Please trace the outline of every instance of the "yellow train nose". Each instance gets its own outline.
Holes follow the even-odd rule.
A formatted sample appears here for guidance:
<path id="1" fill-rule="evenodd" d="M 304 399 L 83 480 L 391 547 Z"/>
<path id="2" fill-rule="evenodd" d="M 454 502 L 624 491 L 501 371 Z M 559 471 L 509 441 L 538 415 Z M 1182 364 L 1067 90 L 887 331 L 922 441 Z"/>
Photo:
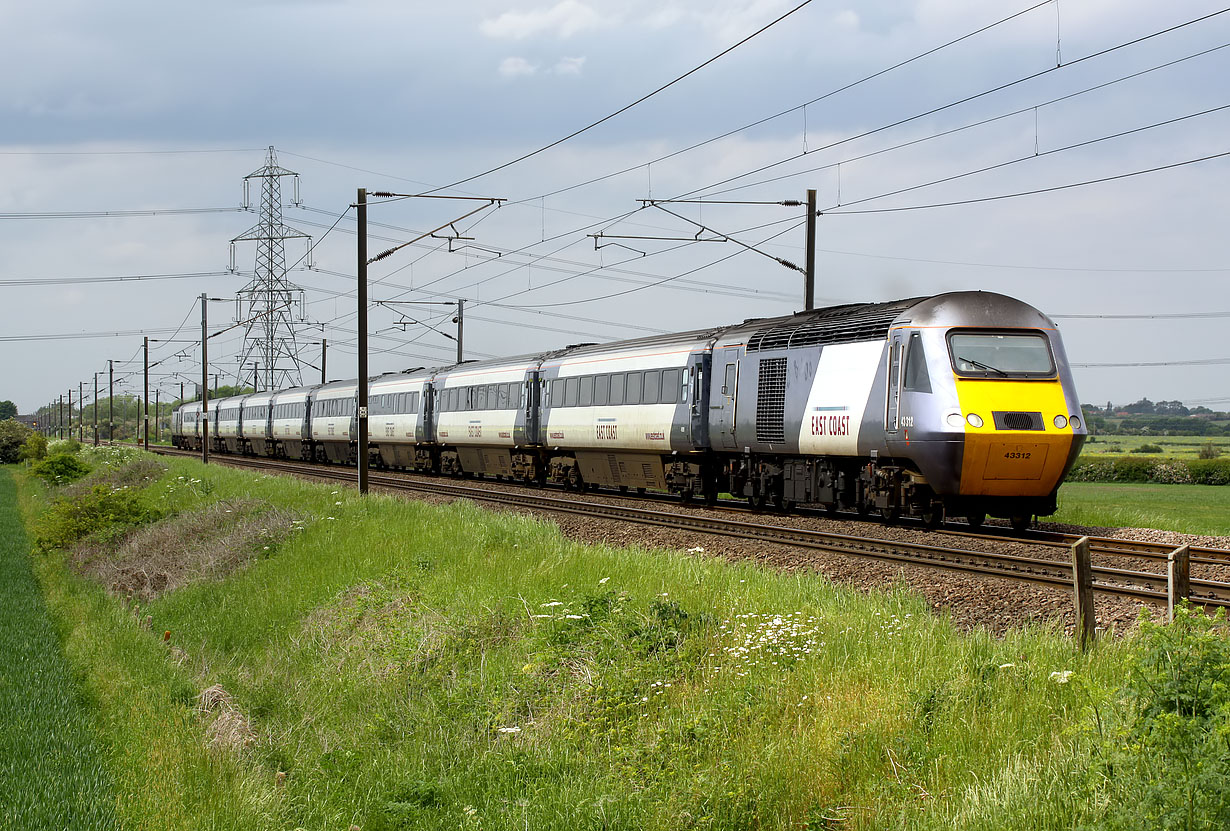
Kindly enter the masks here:
<path id="1" fill-rule="evenodd" d="M 1067 423 L 1068 405 L 1061 385 L 1056 381 L 1013 381 L 960 379 L 956 385 L 963 413 L 980 416 L 966 421 L 960 492 L 965 496 L 1047 496 L 1058 486 L 1068 461 L 1074 438 L 1073 428 Z M 1058 415 L 1063 415 L 1063 428 L 1056 425 Z"/>

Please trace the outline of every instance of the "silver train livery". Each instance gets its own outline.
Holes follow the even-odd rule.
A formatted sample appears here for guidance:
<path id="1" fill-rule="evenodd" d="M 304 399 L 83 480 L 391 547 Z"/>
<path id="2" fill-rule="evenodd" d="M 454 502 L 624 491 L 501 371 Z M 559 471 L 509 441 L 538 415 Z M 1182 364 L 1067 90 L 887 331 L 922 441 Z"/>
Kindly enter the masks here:
<path id="1" fill-rule="evenodd" d="M 525 482 L 660 490 L 712 503 L 724 491 L 749 500 L 754 507 L 808 505 L 877 513 L 889 520 L 908 514 L 937 525 L 946 516 L 961 516 L 977 527 L 988 515 L 1006 518 L 1017 528 L 1055 511 L 1057 490 L 1087 435 L 1058 330 L 1047 316 L 1019 300 L 988 292 L 956 292 L 886 303 L 844 305 L 697 331 L 382 375 L 369 381 L 369 453 L 377 466 L 459 476 L 488 475 Z M 192 401 L 175 409 L 172 432 L 175 446 L 224 452 L 354 464 L 357 452 L 357 380 L 226 398 L 211 403 L 207 437 L 202 435 L 201 403 Z"/>

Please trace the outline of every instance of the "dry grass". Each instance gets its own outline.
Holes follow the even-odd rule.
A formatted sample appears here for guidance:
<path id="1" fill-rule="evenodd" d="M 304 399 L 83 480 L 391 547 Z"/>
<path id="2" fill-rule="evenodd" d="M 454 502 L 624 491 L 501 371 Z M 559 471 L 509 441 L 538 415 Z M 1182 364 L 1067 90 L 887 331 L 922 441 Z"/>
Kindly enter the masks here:
<path id="1" fill-rule="evenodd" d="M 196 581 L 224 576 L 235 571 L 254 558 L 268 555 L 299 526 L 296 514 L 254 500 L 236 500 L 216 503 L 137 530 L 116 547 L 88 542 L 73 552 L 73 562 L 80 573 L 102 584 L 110 591 L 144 602 Z"/>
<path id="2" fill-rule="evenodd" d="M 204 730 L 210 746 L 235 751 L 249 747 L 255 743 L 257 736 L 248 719 L 234 705 L 230 694 L 218 683 L 202 691 L 197 697 L 197 713 L 204 718 L 212 718 Z"/>

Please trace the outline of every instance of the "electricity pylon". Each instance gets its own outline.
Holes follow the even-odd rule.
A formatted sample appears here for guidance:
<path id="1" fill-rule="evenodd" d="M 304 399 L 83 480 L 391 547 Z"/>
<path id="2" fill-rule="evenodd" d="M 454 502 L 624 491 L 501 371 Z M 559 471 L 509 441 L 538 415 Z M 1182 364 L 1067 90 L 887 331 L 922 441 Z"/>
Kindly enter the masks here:
<path id="1" fill-rule="evenodd" d="M 231 270 L 235 271 L 234 244 L 239 241 L 256 241 L 258 245 L 254 275 L 250 282 L 237 293 L 237 320 L 245 324 L 245 334 L 237 375 L 242 386 L 250 367 L 263 381 L 257 388 L 280 389 L 303 384 L 295 329 L 305 323 L 304 294 L 302 289 L 287 279 L 285 243 L 289 239 L 304 239 L 308 241 L 308 267 L 310 267 L 310 236 L 283 223 L 280 179 L 293 176 L 293 205 L 300 205 L 298 174 L 277 165 L 274 147 L 269 146 L 265 166 L 244 178 L 244 207 L 249 208 L 250 181 L 259 179 L 261 183 L 261 207 L 259 224 L 231 240 Z"/>

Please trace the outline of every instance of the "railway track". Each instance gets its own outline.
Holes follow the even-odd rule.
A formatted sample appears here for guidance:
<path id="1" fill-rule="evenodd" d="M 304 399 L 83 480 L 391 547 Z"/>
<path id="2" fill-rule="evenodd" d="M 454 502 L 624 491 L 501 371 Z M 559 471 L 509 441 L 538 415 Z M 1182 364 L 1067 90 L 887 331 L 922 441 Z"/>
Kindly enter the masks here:
<path id="1" fill-rule="evenodd" d="M 712 534 L 913 566 L 917 566 L 1067 589 L 1072 588 L 1072 567 L 1067 559 L 1054 556 L 1056 548 L 1072 545 L 1064 535 L 1052 535 L 1050 539 L 1028 539 L 948 531 L 947 536 L 1005 540 L 1042 547 L 1050 556 L 1030 556 L 798 528 L 776 523 L 721 516 L 710 510 L 680 510 L 677 503 L 669 510 L 587 501 L 525 488 L 509 490 L 477 486 L 435 477 L 423 477 L 372 470 L 369 476 L 370 486 L 388 491 L 419 492 L 515 508 L 582 516 L 706 534 Z M 1093 567 L 1094 591 L 1131 600 L 1165 603 L 1167 595 L 1166 573 L 1115 567 L 1101 563 Z M 355 474 L 350 469 L 278 460 L 223 455 L 213 457 L 216 463 L 332 481 L 353 482 Z M 1165 561 L 1164 546 L 1103 538 L 1091 539 L 1093 551 L 1103 555 L 1127 555 Z M 1191 579 L 1192 601 L 1209 607 L 1230 606 L 1230 583 L 1204 579 Z M 1230 551 L 1202 548 L 1199 561 L 1193 548 L 1193 562 L 1230 563 Z M 172 455 L 196 455 L 160 447 L 156 452 Z"/>

